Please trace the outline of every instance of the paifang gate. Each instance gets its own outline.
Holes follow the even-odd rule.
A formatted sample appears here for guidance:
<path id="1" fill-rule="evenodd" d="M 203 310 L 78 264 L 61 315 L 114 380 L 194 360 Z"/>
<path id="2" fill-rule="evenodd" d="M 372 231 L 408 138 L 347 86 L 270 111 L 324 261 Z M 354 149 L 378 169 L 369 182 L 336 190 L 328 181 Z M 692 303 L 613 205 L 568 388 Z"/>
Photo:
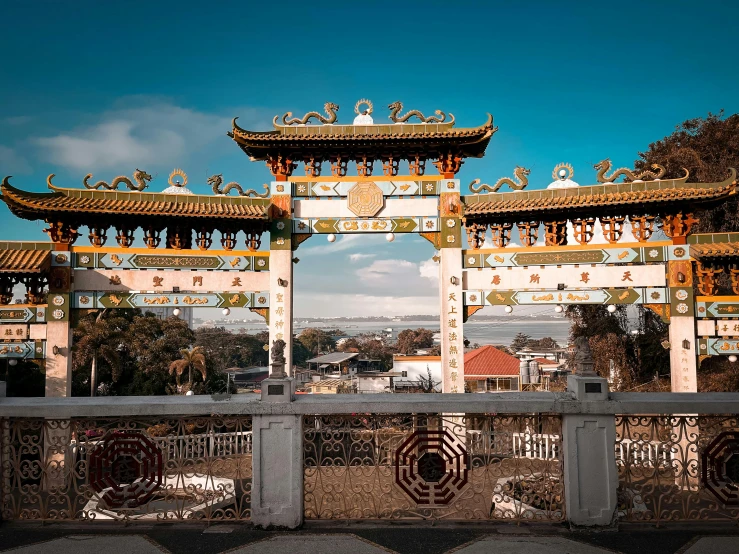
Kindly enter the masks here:
<path id="1" fill-rule="evenodd" d="M 235 118 L 229 135 L 252 161 L 265 161 L 273 179 L 263 192 L 211 176 L 212 195 L 197 195 L 188 190 L 186 173 L 176 169 L 170 177 L 170 187 L 158 194 L 145 191 L 152 176 L 138 169 L 129 177 L 92 183 L 90 174 L 83 181 L 85 189 L 60 188 L 47 178 L 49 193 L 31 193 L 12 186 L 7 176 L 2 183 L 2 199 L 18 218 L 46 221 L 49 242 L 0 242 L 0 357 L 45 359 L 48 396 L 65 396 L 71 393 L 70 310 L 110 307 L 246 307 L 263 316 L 269 325 L 270 340 L 286 340 L 286 368 L 292 369 L 293 252 L 310 236 L 346 233 L 418 233 L 438 249 L 443 392 L 464 392 L 464 322 L 485 305 L 643 304 L 670 322 L 672 391 L 695 392 L 697 360 L 702 356 L 731 355 L 739 349 L 739 236 L 739 234 L 702 235 L 690 233 L 700 210 L 719 204 L 736 191 L 736 171 L 728 167 L 726 180 L 715 183 L 690 183 L 688 173 L 667 179 L 660 165 L 638 175 L 626 169 L 612 170 L 608 159 L 596 165 L 597 185 L 578 186 L 569 163 L 556 166 L 548 189 L 527 191 L 529 170 L 520 166 L 492 186 L 474 180 L 465 196 L 456 175 L 467 158 L 482 158 L 496 129 L 491 115 L 478 127 L 457 127 L 454 117 L 438 110 L 428 118 L 415 109 L 403 115 L 401 103 L 390 104 L 390 123 L 374 123 L 372 102 L 359 100 L 353 124 L 337 123 L 337 106 L 328 102 L 325 115 L 313 111 L 298 119 L 289 113 L 274 119 L 272 131 L 251 131 L 239 127 Z M 716 274 L 728 271 L 735 296 L 716 296 Z M 15 284 L 26 284 L 26 302 L 10 305 Z M 90 246 L 74 246 L 83 226 L 89 229 Z M 590 244 L 599 225 L 607 244 Z M 139 228 L 146 248 L 132 247 Z M 269 238 L 269 252 L 259 251 L 265 232 Z M 220 234 L 220 250 L 211 249 L 216 229 Z M 669 240 L 650 240 L 658 227 Z M 520 246 L 511 245 L 513 228 L 517 228 Z M 239 237 L 244 235 L 246 248 L 239 249 Z M 106 245 L 114 231 L 116 246 Z M 295 174 L 301 164 L 305 175 Z"/>

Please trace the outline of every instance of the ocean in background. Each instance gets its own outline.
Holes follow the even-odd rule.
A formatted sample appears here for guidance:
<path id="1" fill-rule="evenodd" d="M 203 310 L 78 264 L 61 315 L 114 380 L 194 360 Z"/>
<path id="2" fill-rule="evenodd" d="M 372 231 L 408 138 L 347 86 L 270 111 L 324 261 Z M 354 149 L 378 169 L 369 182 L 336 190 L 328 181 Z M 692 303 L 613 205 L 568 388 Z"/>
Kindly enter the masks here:
<path id="1" fill-rule="evenodd" d="M 571 322 L 566 319 L 559 320 L 538 321 L 534 318 L 522 318 L 518 317 L 507 321 L 503 319 L 495 321 L 468 321 L 464 326 L 465 337 L 472 343 L 487 344 L 509 345 L 517 333 L 524 333 L 535 339 L 546 337 L 551 337 L 562 347 L 567 346 Z M 319 321 L 306 323 L 300 319 L 300 324 L 295 326 L 294 331 L 298 333 L 305 328 L 341 329 L 350 336 L 371 332 L 380 334 L 388 329 L 392 329 L 392 338 L 396 338 L 398 333 L 405 329 L 428 328 L 435 332 L 439 331 L 438 323 L 434 321 L 369 322 L 358 322 L 354 323 L 342 322 Z M 266 330 L 266 325 L 255 322 L 226 324 L 227 328 L 234 331 L 241 328 L 245 329 L 250 333 L 255 333 Z M 217 321 L 218 326 L 225 325 Z"/>

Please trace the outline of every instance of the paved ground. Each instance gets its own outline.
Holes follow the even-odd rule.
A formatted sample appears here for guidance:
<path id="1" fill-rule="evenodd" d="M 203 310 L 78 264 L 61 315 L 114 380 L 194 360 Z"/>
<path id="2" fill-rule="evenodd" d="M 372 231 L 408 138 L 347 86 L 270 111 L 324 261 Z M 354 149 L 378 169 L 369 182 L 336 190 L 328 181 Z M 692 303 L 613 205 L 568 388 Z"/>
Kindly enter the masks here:
<path id="1" fill-rule="evenodd" d="M 658 529 L 642 526 L 600 531 L 569 531 L 565 526 L 445 526 L 407 525 L 385 526 L 361 524 L 332 527 L 307 525 L 303 530 L 289 532 L 256 530 L 246 525 L 214 525 L 210 527 L 177 524 L 135 525 L 128 527 L 103 523 L 84 525 L 14 523 L 0 525 L 0 552 L 11 551 L 26 554 L 118 554 L 160 554 L 164 552 L 201 554 L 217 554 L 222 552 L 252 554 L 303 554 L 322 553 L 379 554 L 383 553 L 416 554 L 497 554 L 609 554 L 739 554 L 739 526 L 704 526 L 692 528 L 677 526 Z"/>

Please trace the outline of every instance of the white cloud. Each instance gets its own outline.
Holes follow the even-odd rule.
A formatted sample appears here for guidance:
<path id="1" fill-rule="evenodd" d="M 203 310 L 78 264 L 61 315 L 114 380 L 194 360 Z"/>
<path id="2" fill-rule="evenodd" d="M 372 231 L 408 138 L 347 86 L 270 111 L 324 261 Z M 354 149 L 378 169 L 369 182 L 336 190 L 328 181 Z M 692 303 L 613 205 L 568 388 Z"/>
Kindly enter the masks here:
<path id="1" fill-rule="evenodd" d="M 359 253 L 354 253 L 349 255 L 349 260 L 353 262 L 355 262 L 363 259 L 367 259 L 375 257 L 375 254 Z"/>
<path id="2" fill-rule="evenodd" d="M 95 170 L 140 167 L 147 165 L 178 164 L 188 155 L 196 152 L 223 135 L 225 129 L 230 127 L 229 117 L 195 111 L 161 102 L 145 106 L 114 110 L 102 114 L 98 123 L 90 126 L 77 128 L 51 137 L 43 137 L 33 140 L 42 150 L 42 156 L 47 156 L 52 163 L 73 169 Z"/>
<path id="3" fill-rule="evenodd" d="M 396 287 L 403 283 L 409 282 L 418 277 L 418 272 L 417 265 L 407 260 L 391 259 L 377 260 L 367 267 L 357 270 L 356 274 L 360 282 L 366 285 L 378 287 Z"/>
<path id="4" fill-rule="evenodd" d="M 437 294 L 426 296 L 394 296 L 390 294 L 375 295 L 357 294 L 320 293 L 308 295 L 295 295 L 295 313 L 297 318 L 308 317 L 341 317 L 370 316 L 394 316 L 424 314 L 433 315 L 439 313 L 440 302 Z"/>
<path id="5" fill-rule="evenodd" d="M 357 248 L 361 245 L 357 243 L 364 242 L 361 246 L 375 245 L 385 243 L 384 235 L 370 234 L 356 234 L 336 235 L 336 241 L 333 243 L 327 243 L 327 235 L 319 234 L 314 234 L 311 240 L 320 243 L 303 250 L 306 255 L 316 255 L 331 254 Z"/>
<path id="6" fill-rule="evenodd" d="M 419 264 L 419 273 L 422 277 L 430 280 L 433 282 L 438 282 L 439 276 L 439 266 L 437 262 L 432 259 L 427 260 L 423 261 Z"/>
<path id="7" fill-rule="evenodd" d="M 0 145 L 0 172 L 1 176 L 10 175 L 26 174 L 31 172 L 31 167 L 27 160 L 16 151 L 15 149 Z"/>

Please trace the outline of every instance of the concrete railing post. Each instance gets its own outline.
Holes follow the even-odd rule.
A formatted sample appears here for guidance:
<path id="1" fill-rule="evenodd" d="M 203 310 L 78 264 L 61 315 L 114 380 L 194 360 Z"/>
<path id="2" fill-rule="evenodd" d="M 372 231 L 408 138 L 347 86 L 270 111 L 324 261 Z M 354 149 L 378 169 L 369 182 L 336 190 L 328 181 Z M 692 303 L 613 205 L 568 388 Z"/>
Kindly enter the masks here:
<path id="1" fill-rule="evenodd" d="M 566 512 L 571 524 L 581 526 L 609 525 L 613 522 L 617 504 L 618 477 L 615 456 L 615 444 L 616 438 L 615 415 L 564 414 L 562 424 L 562 439 L 563 445 Z M 608 396 L 607 380 L 596 376 L 570 375 L 568 379 L 568 390 L 575 393 L 577 400 L 607 400 Z"/>
<path id="2" fill-rule="evenodd" d="M 251 504 L 252 520 L 255 526 L 264 528 L 273 527 L 295 528 L 301 526 L 303 521 L 303 446 L 302 417 L 298 415 L 253 415 L 252 468 L 253 479 Z M 272 369 L 270 377 L 262 382 L 262 402 L 277 403 L 290 403 L 294 400 L 295 380 L 285 376 L 284 342 L 277 340 L 273 342 L 272 357 Z"/>

